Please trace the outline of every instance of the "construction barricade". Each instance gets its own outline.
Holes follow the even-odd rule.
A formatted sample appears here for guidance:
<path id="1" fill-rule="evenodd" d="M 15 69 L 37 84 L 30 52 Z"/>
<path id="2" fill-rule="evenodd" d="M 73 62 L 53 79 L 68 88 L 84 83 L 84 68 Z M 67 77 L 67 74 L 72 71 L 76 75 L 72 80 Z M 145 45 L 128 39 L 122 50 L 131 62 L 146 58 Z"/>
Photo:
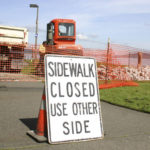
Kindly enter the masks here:
<path id="1" fill-rule="evenodd" d="M 29 45 L 25 47 L 18 46 L 12 47 L 6 44 L 0 45 L 0 81 L 44 81 L 44 64 L 43 59 L 44 61 L 45 50 L 47 51 L 46 53 L 62 55 L 81 55 L 91 57 L 95 58 L 97 62 L 97 71 L 99 79 L 100 84 L 105 84 L 121 81 L 121 82 L 128 81 L 137 81 L 150 80 L 150 52 L 146 51 L 127 46 L 116 44 L 109 43 L 106 49 L 90 49 L 84 48 L 82 54 L 81 51 L 75 50 L 56 49 L 55 47 L 50 46 L 44 47 L 43 45 L 39 45 L 35 47 L 34 45 Z"/>

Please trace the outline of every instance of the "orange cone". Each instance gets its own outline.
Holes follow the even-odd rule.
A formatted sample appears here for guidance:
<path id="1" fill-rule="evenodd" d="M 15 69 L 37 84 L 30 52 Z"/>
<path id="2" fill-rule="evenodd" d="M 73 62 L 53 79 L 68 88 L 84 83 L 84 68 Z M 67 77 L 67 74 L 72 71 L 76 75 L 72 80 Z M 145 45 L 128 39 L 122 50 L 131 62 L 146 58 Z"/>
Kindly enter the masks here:
<path id="1" fill-rule="evenodd" d="M 42 93 L 42 98 L 41 102 L 40 109 L 38 117 L 37 126 L 35 131 L 32 130 L 27 132 L 28 136 L 29 135 L 39 142 L 42 142 L 47 141 L 47 126 L 46 111 L 46 99 L 45 92 L 45 88 L 44 86 L 43 95 Z"/>

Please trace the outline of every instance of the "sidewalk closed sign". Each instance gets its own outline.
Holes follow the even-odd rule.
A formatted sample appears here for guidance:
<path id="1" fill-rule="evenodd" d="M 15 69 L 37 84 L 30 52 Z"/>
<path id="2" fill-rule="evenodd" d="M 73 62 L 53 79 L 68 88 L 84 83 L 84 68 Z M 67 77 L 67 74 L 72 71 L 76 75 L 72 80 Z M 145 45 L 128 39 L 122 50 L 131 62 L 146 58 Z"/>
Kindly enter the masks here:
<path id="1" fill-rule="evenodd" d="M 96 139 L 102 138 L 103 136 L 102 119 L 100 109 L 99 93 L 98 86 L 96 68 L 96 61 L 92 58 L 81 57 L 71 56 L 47 55 L 45 57 L 45 72 L 46 94 L 47 120 L 48 132 L 48 141 L 53 144 L 74 141 L 80 141 Z"/>

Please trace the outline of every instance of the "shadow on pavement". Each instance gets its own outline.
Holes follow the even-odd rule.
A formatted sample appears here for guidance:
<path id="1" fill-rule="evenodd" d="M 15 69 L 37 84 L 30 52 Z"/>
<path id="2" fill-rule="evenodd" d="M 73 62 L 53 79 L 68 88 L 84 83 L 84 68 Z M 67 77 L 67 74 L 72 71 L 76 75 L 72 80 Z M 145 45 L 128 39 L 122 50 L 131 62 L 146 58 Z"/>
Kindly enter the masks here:
<path id="1" fill-rule="evenodd" d="M 26 125 L 30 130 L 35 130 L 36 129 L 37 119 L 39 118 L 22 118 L 24 119 L 19 119 L 22 123 Z"/>

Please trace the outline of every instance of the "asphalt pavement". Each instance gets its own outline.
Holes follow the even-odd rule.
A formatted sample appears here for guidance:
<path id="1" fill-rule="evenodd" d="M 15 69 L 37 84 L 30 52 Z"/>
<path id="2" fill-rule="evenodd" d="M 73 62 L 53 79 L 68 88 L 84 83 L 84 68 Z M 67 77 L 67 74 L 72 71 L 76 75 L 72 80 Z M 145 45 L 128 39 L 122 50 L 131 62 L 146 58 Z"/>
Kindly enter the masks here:
<path id="1" fill-rule="evenodd" d="M 89 150 L 150 150 L 150 114 L 140 112 L 120 107 L 116 106 L 103 102 L 101 102 L 102 113 L 103 125 L 105 134 L 104 139 L 85 142 L 68 143 L 66 144 L 51 145 L 46 142 L 42 143 L 38 143 L 26 134 L 27 131 L 35 129 L 36 125 L 37 118 L 39 111 L 44 84 L 40 82 L 0 82 L 0 150 L 13 150 L 17 149 L 32 150 Z"/>

